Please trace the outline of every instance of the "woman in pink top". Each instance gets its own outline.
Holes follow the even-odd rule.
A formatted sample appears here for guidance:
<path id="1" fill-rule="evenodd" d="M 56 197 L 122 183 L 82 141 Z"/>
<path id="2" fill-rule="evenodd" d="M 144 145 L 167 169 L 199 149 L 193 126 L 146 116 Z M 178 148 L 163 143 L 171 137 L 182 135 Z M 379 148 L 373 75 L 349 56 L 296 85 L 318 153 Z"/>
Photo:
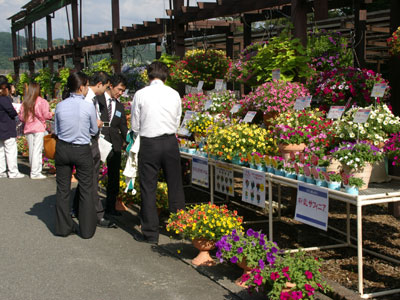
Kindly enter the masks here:
<path id="1" fill-rule="evenodd" d="M 24 132 L 27 138 L 29 149 L 29 160 L 31 168 L 30 177 L 33 179 L 43 179 L 47 177 L 42 174 L 42 158 L 43 140 L 46 129 L 46 120 L 52 120 L 53 114 L 49 109 L 49 105 L 47 101 L 39 96 L 40 94 L 40 85 L 37 83 L 30 83 L 23 101 L 19 115 L 20 120 L 25 123 Z"/>

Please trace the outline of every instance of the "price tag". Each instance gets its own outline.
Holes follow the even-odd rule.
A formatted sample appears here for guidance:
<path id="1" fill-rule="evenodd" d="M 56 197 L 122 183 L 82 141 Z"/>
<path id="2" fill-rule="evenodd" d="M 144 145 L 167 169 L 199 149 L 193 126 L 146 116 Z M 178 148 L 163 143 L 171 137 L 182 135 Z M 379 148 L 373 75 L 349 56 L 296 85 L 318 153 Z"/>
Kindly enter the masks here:
<path id="1" fill-rule="evenodd" d="M 329 111 L 327 117 L 329 119 L 340 119 L 345 110 L 345 106 L 332 106 Z"/>
<path id="2" fill-rule="evenodd" d="M 241 104 L 235 104 L 230 111 L 231 114 L 237 113 L 241 107 Z"/>
<path id="3" fill-rule="evenodd" d="M 204 109 L 205 111 L 208 110 L 211 106 L 213 102 L 213 100 L 207 100 L 204 106 Z"/>
<path id="4" fill-rule="evenodd" d="M 370 109 L 359 109 L 356 113 L 353 120 L 354 123 L 366 123 L 368 119 L 369 115 L 371 111 Z"/>
<path id="5" fill-rule="evenodd" d="M 276 69 L 272 70 L 272 79 L 275 80 L 280 80 L 281 75 L 280 70 L 281 69 Z"/>
<path id="6" fill-rule="evenodd" d="M 215 82 L 215 90 L 220 91 L 224 90 L 223 89 L 223 85 L 224 83 L 223 79 L 216 79 Z"/>
<path id="7" fill-rule="evenodd" d="M 378 97 L 383 97 L 386 89 L 387 87 L 387 85 L 383 83 L 376 83 L 373 88 L 372 92 L 371 93 L 371 97 L 377 98 Z"/>
<path id="8" fill-rule="evenodd" d="M 251 123 L 256 115 L 258 113 L 255 111 L 248 111 L 246 115 L 243 120 L 243 122 L 247 123 Z"/>
<path id="9" fill-rule="evenodd" d="M 305 224 L 327 231 L 328 225 L 328 220 L 329 202 L 328 193 L 326 189 L 322 188 L 316 186 L 303 183 L 299 183 L 298 186 L 296 207 L 295 214 L 295 220 L 299 221 Z"/>
<path id="10" fill-rule="evenodd" d="M 199 81 L 197 86 L 197 90 L 199 93 L 202 89 L 204 84 L 204 81 Z"/>
<path id="11" fill-rule="evenodd" d="M 310 107 L 311 103 L 311 98 L 309 97 L 299 97 L 301 98 L 297 98 L 295 103 L 294 108 L 296 110 L 303 110 L 307 107 Z"/>

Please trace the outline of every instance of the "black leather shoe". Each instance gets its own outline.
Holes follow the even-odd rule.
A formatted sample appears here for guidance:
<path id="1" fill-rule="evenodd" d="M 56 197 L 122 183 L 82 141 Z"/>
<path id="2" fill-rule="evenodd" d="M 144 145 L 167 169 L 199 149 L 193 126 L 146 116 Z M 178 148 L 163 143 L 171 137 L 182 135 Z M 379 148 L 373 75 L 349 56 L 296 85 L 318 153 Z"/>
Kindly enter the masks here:
<path id="1" fill-rule="evenodd" d="M 144 237 L 142 234 L 138 233 L 133 233 L 133 236 L 135 240 L 139 242 L 146 243 L 154 245 L 158 245 L 158 241 L 154 240 L 150 240 Z"/>
<path id="2" fill-rule="evenodd" d="M 113 222 L 107 219 L 103 218 L 102 217 L 99 221 L 98 219 L 97 225 L 98 227 L 109 228 L 117 228 L 117 225 Z"/>

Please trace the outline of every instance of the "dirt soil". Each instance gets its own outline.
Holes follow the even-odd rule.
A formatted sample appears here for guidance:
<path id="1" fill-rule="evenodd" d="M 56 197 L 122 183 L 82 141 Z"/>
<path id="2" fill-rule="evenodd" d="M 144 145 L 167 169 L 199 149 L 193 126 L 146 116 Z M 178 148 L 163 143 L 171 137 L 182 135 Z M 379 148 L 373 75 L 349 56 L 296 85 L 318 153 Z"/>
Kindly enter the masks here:
<path id="1" fill-rule="evenodd" d="M 274 222 L 274 239 L 282 249 L 289 249 L 338 244 L 330 238 L 345 240 L 343 235 L 331 230 L 326 232 L 298 222 L 293 219 L 294 207 L 291 200 L 292 192 L 291 188 L 282 188 L 282 201 L 281 220 Z M 395 259 L 400 260 L 400 220 L 390 215 L 386 204 L 367 206 L 363 208 L 363 233 L 364 247 Z M 311 254 L 324 259 L 322 272 L 326 278 L 336 282 L 345 287 L 354 291 L 358 290 L 357 253 L 356 248 L 347 247 L 327 250 L 312 251 Z M 364 253 L 364 293 L 378 292 L 383 290 L 400 288 L 400 265 Z M 238 210 L 239 214 L 244 216 L 245 222 L 267 220 L 267 217 L 235 205 L 231 200 L 252 208 L 256 207 L 241 202 L 241 182 L 236 182 L 235 197 L 230 199 L 227 203 L 229 208 Z M 346 205 L 339 201 L 330 201 L 329 225 L 345 232 L 346 228 Z M 192 188 L 185 188 L 187 202 L 209 201 L 209 195 Z M 352 243 L 356 245 L 356 212 L 355 207 L 351 205 L 351 229 Z M 264 233 L 268 233 L 268 222 L 262 223 L 245 224 L 246 228 L 252 227 L 254 229 L 263 230 Z M 400 293 L 376 298 L 383 300 L 400 300 Z M 277 191 L 274 187 L 274 199 L 276 199 Z M 222 199 L 226 199 L 226 195 L 220 195 Z M 277 216 L 276 209 L 273 216 Z"/>

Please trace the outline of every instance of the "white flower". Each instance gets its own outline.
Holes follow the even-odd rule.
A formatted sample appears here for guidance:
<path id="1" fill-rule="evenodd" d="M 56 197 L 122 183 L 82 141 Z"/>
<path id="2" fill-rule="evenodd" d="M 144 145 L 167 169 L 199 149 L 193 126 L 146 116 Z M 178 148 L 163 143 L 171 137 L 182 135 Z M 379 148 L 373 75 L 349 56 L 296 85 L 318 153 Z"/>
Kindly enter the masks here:
<path id="1" fill-rule="evenodd" d="M 356 135 L 352 132 L 349 134 L 350 138 L 354 138 L 355 136 Z"/>
<path id="2" fill-rule="evenodd" d="M 357 157 L 354 159 L 358 162 L 360 162 L 360 159 Z"/>
<path id="3" fill-rule="evenodd" d="M 388 122 L 386 121 L 383 122 L 384 125 L 388 125 Z"/>
<path id="4" fill-rule="evenodd" d="M 369 123 L 365 123 L 364 126 L 364 127 L 368 128 L 369 127 Z"/>

